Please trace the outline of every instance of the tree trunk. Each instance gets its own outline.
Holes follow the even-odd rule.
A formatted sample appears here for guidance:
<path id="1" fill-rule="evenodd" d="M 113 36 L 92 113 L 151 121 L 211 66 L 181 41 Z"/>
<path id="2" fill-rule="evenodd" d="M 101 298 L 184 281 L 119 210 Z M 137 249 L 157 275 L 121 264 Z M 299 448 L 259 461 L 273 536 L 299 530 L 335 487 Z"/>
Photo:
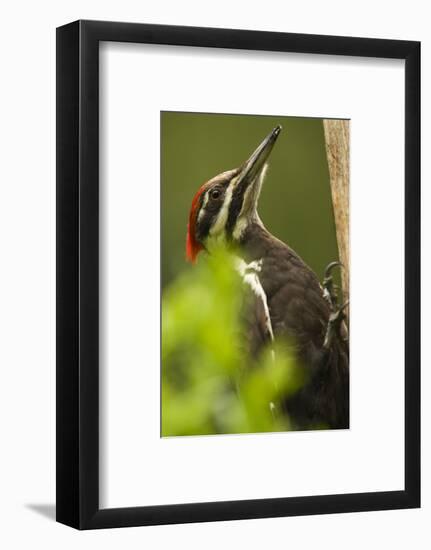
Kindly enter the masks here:
<path id="1" fill-rule="evenodd" d="M 324 119 L 323 122 L 330 181 L 338 247 L 340 260 L 344 267 L 341 274 L 344 302 L 348 299 L 349 293 L 349 205 L 349 120 L 336 120 Z"/>

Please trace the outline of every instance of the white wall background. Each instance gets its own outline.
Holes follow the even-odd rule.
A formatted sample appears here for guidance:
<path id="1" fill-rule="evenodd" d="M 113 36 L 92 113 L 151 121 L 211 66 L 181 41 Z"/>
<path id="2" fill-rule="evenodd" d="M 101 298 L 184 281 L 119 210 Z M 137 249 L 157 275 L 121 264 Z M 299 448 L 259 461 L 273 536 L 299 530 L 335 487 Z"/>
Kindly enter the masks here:
<path id="1" fill-rule="evenodd" d="M 339 0 L 288 2 L 250 0 L 236 4 L 230 0 L 207 3 L 197 0 L 160 0 L 157 4 L 131 0 L 104 0 L 65 2 L 11 2 L 2 11 L 0 105 L 1 159 L 0 164 L 0 363 L 2 376 L 0 383 L 0 545 L 9 549 L 32 547 L 57 548 L 150 548 L 213 548 L 241 546 L 245 548 L 282 547 L 348 549 L 377 548 L 428 548 L 430 543 L 431 497 L 430 459 L 431 455 L 431 406 L 427 396 L 431 388 L 431 377 L 427 367 L 431 357 L 425 345 L 423 355 L 423 508 L 418 510 L 368 513 L 130 529 L 80 533 L 53 522 L 55 490 L 55 342 L 54 334 L 55 224 L 55 27 L 79 18 L 223 27 L 423 40 L 423 151 L 429 151 L 431 144 L 430 127 L 431 67 L 430 62 L 431 42 L 427 4 L 419 0 L 379 2 L 364 0 L 355 4 Z M 431 260 L 425 255 L 431 234 L 431 216 L 424 216 L 431 206 L 430 191 L 426 184 L 430 177 L 430 160 L 423 158 L 423 281 L 431 281 Z M 429 286 L 423 284 L 423 310 L 431 306 Z M 427 314 L 423 318 L 423 335 L 427 336 L 431 328 Z"/>

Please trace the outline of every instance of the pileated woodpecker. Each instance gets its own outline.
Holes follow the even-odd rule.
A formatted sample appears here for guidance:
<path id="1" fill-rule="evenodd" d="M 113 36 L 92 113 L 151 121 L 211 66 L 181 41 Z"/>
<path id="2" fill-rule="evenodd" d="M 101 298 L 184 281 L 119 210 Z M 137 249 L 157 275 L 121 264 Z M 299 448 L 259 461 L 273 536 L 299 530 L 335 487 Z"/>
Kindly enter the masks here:
<path id="1" fill-rule="evenodd" d="M 315 274 L 294 250 L 271 234 L 264 226 L 257 212 L 257 204 L 267 169 L 267 160 L 280 133 L 282 126 L 277 126 L 263 141 L 244 164 L 238 168 L 219 174 L 200 187 L 193 199 L 189 219 L 186 246 L 187 259 L 194 263 L 200 250 L 209 250 L 213 241 L 222 240 L 234 246 L 238 259 L 238 269 L 254 297 L 247 328 L 251 354 L 256 355 L 262 347 L 275 338 L 283 340 L 294 350 L 299 363 L 306 371 L 306 383 L 296 394 L 286 399 L 282 405 L 297 429 L 320 425 L 332 428 L 347 428 L 349 424 L 349 354 L 347 332 L 343 311 L 345 305 L 339 307 L 333 291 L 331 269 L 339 262 L 334 262 L 328 266 L 323 287 Z"/>

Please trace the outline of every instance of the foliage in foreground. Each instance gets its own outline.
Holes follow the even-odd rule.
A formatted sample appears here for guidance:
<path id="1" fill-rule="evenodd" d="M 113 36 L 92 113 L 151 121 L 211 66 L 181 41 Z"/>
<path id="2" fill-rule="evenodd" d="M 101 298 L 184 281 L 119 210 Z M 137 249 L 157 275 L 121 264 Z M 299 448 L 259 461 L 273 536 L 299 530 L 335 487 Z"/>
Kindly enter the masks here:
<path id="1" fill-rule="evenodd" d="M 271 348 L 265 349 L 257 360 L 252 362 L 245 350 L 241 320 L 241 312 L 244 305 L 244 287 L 233 267 L 233 260 L 225 251 L 218 252 L 201 258 L 197 265 L 187 270 L 164 290 L 162 304 L 162 436 L 279 431 L 291 430 L 289 418 L 282 414 L 278 402 L 281 396 L 297 391 L 301 384 L 299 372 L 292 358 L 276 342 Z"/>

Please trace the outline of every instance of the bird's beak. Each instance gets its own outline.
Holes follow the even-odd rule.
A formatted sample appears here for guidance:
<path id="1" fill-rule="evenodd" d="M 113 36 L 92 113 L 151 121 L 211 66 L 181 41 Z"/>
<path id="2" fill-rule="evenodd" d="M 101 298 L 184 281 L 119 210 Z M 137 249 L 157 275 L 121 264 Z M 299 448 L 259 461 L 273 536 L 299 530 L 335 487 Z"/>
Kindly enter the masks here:
<path id="1" fill-rule="evenodd" d="M 236 179 L 235 184 L 235 193 L 242 195 L 244 200 L 243 207 L 243 212 L 250 211 L 256 206 L 259 195 L 264 173 L 264 169 L 269 156 L 278 137 L 282 128 L 279 124 L 261 143 L 240 169 L 239 175 Z"/>
<path id="2" fill-rule="evenodd" d="M 238 182 L 242 179 L 246 179 L 252 182 L 258 174 L 259 174 L 266 162 L 281 131 L 282 128 L 279 124 L 262 142 L 244 164 L 241 170 Z"/>

